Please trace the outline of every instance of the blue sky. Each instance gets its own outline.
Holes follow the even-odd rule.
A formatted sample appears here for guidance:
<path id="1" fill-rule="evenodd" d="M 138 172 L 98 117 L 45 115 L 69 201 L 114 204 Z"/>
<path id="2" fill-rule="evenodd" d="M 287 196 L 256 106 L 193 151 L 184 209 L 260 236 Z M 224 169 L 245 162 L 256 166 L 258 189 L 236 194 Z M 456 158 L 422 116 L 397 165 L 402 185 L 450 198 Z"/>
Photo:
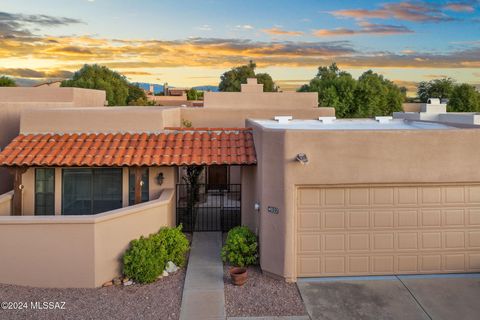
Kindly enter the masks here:
<path id="1" fill-rule="evenodd" d="M 413 88 L 415 82 L 448 76 L 474 84 L 480 83 L 480 2 L 475 0 L 455 1 L 253 1 L 209 0 L 205 1 L 181 0 L 174 1 L 52 0 L 2 0 L 0 10 L 0 73 L 23 79 L 40 80 L 65 77 L 85 63 L 97 63 L 104 64 L 126 74 L 131 80 L 182 85 L 217 84 L 222 71 L 252 59 L 256 61 L 260 71 L 267 71 L 285 88 L 293 87 L 312 77 L 318 66 L 336 61 L 340 66 L 357 76 L 367 69 L 372 69 L 401 84 Z"/>

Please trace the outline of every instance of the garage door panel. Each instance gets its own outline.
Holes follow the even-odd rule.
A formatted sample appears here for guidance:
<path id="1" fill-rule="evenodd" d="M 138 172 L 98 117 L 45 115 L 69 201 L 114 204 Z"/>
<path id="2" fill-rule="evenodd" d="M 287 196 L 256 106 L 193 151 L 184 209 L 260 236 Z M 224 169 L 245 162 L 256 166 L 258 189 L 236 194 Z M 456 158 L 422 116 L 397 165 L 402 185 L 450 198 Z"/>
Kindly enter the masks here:
<path id="1" fill-rule="evenodd" d="M 450 227 L 455 227 L 464 226 L 465 224 L 465 209 L 454 208 L 452 209 L 447 209 L 443 210 L 443 225 L 447 227 L 452 226 Z"/>
<path id="2" fill-rule="evenodd" d="M 418 192 L 419 188 L 415 187 L 401 187 L 396 190 L 396 200 L 397 198 L 396 204 L 402 205 L 405 206 L 418 206 L 419 196 Z"/>
<path id="3" fill-rule="evenodd" d="M 392 210 L 378 210 L 376 211 L 372 211 L 371 213 L 372 221 L 372 225 L 374 229 L 390 228 L 390 229 L 394 227 L 394 211 Z"/>
<path id="4" fill-rule="evenodd" d="M 467 220 L 467 225 L 472 227 L 476 226 L 480 226 L 480 209 L 475 208 L 473 209 L 468 209 L 467 212 L 468 217 Z"/>
<path id="5" fill-rule="evenodd" d="M 471 271 L 480 271 L 480 253 L 472 253 L 468 254 L 468 270 Z"/>
<path id="6" fill-rule="evenodd" d="M 323 229 L 326 230 L 332 230 L 345 229 L 345 215 L 346 215 L 344 210 L 338 211 L 333 211 L 326 210 L 323 214 Z"/>
<path id="7" fill-rule="evenodd" d="M 370 189 L 368 188 L 356 188 L 352 189 L 347 189 L 347 202 L 350 207 L 369 207 L 370 205 Z"/>
<path id="8" fill-rule="evenodd" d="M 480 204 L 480 186 L 469 186 L 468 188 L 467 186 L 466 193 L 468 198 L 467 201 L 472 204 Z"/>
<path id="9" fill-rule="evenodd" d="M 480 271 L 480 185 L 450 186 L 419 186 L 359 187 L 331 188 L 299 187 L 297 199 L 304 199 L 297 205 L 297 276 L 324 276 L 347 275 L 433 273 Z"/>

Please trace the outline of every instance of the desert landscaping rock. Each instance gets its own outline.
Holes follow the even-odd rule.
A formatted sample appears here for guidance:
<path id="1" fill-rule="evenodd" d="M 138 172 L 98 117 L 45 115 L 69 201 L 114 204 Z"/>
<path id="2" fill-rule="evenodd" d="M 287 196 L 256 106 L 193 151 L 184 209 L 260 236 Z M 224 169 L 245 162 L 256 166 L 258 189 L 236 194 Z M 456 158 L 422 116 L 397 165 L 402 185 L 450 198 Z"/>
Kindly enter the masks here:
<path id="1" fill-rule="evenodd" d="M 283 280 L 279 280 L 268 277 L 262 273 L 259 267 L 248 267 L 248 281 L 242 286 L 234 286 L 231 281 L 227 265 L 224 270 L 225 297 L 226 303 L 226 312 L 228 317 L 248 317 L 283 316 L 300 316 L 307 315 L 304 305 L 297 287 L 295 283 L 287 283 Z"/>
<path id="2" fill-rule="evenodd" d="M 147 285 L 113 286 L 95 289 L 58 289 L 36 288 L 0 284 L 0 301 L 51 302 L 65 302 L 65 310 L 0 310 L 0 319 L 14 320 L 19 319 L 51 320 L 60 319 L 100 319 L 104 320 L 123 319 L 159 319 L 174 320 L 179 318 L 181 300 L 185 275 L 185 269 L 180 269 L 176 274 Z"/>

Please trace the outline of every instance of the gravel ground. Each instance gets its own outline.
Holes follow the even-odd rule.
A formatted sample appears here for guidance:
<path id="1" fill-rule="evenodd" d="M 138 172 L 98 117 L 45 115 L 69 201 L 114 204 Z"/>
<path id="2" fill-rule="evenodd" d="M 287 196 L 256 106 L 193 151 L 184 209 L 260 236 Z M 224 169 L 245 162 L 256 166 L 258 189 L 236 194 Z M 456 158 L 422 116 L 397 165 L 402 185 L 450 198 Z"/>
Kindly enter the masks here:
<path id="1" fill-rule="evenodd" d="M 248 268 L 248 279 L 246 284 L 242 286 L 234 286 L 231 281 L 227 266 L 224 266 L 224 277 L 226 308 L 226 312 L 228 317 L 255 316 L 299 316 L 307 314 L 302 300 L 296 284 L 274 279 L 263 274 L 258 266 L 252 266 Z"/>
<path id="2" fill-rule="evenodd" d="M 0 310 L 0 319 L 10 320 L 19 319 L 53 319 L 173 319 L 179 319 L 182 294 L 186 270 L 183 268 L 174 274 L 147 285 L 115 286 L 93 289 L 61 289 L 35 288 L 0 284 L 0 301 L 23 302 L 28 302 L 28 310 Z M 31 302 L 65 302 L 65 310 L 33 310 L 29 307 Z M 186 236 L 191 239 L 190 235 Z"/>

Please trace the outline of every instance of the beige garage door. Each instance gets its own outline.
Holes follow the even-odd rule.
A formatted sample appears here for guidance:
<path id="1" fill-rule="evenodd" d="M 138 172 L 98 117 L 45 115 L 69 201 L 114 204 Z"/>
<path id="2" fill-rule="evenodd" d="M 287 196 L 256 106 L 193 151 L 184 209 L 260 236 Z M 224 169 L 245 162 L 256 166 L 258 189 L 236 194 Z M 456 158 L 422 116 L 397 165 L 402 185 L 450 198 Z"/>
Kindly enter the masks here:
<path id="1" fill-rule="evenodd" d="M 345 187 L 327 188 L 305 186 L 297 188 L 296 234 L 297 277 L 391 274 L 442 273 L 471 272 L 480 271 L 480 185 L 468 185 L 422 186 Z"/>

